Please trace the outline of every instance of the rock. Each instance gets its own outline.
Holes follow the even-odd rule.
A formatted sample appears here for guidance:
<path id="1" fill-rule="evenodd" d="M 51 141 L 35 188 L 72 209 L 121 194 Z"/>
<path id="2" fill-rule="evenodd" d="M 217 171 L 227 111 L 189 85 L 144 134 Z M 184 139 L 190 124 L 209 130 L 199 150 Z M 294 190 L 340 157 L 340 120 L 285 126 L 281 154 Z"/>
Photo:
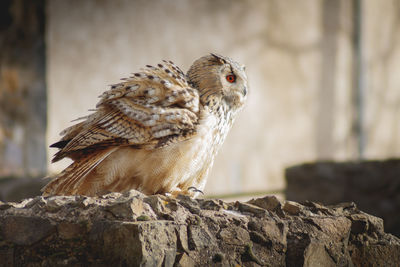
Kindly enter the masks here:
<path id="1" fill-rule="evenodd" d="M 179 257 L 177 261 L 176 267 L 191 267 L 196 265 L 194 260 L 189 257 L 186 253 L 181 254 L 183 255 L 179 255 Z M 220 260 L 217 261 L 221 261 L 221 258 Z"/>
<path id="2" fill-rule="evenodd" d="M 286 169 L 285 173 L 287 185 L 285 192 L 287 199 L 299 202 L 308 200 L 321 202 L 326 205 L 332 205 L 337 203 L 354 201 L 360 209 L 383 219 L 386 231 L 400 237 L 400 216 L 393 216 L 400 213 L 400 159 L 388 159 L 390 160 L 376 161 L 336 162 L 320 162 L 298 165 Z"/>
<path id="3" fill-rule="evenodd" d="M 50 178 L 42 179 L 47 175 L 44 174 L 37 177 L 24 177 L 26 176 L 18 177 L 8 177 L 0 176 L 0 201 L 9 201 L 7 202 L 14 201 L 12 202 L 20 201 L 26 198 L 30 198 L 36 196 L 41 195 L 41 189 L 49 182 Z"/>
<path id="4" fill-rule="evenodd" d="M 253 199 L 247 202 L 249 203 L 257 206 L 266 210 L 275 211 L 276 211 L 277 208 L 281 206 L 281 204 L 279 200 L 274 196 L 266 196 L 262 198 Z"/>
<path id="5" fill-rule="evenodd" d="M 49 220 L 43 218 L 31 216 L 21 216 L 18 215 L 14 216 L 6 216 L 1 218 L 1 234 L 4 240 L 18 245 L 31 245 L 50 235 L 51 233 L 55 231 L 55 227 L 51 224 Z"/>
<path id="6" fill-rule="evenodd" d="M 297 203 L 290 201 L 286 201 L 283 207 L 283 210 L 289 214 L 292 215 L 299 215 L 299 214 L 301 210 L 301 205 Z"/>
<path id="7" fill-rule="evenodd" d="M 358 210 L 354 203 L 345 203 L 334 206 L 326 206 L 313 202 L 298 203 L 291 201 L 280 201 L 276 198 L 269 196 L 244 202 L 227 203 L 220 200 L 191 199 L 182 195 L 175 199 L 160 195 L 146 196 L 136 191 L 132 191 L 122 194 L 114 193 L 94 198 L 79 196 L 66 197 L 62 196 L 27 199 L 19 203 L 0 203 L 0 266 L 193 266 L 375 266 L 390 266 L 400 261 L 400 239 L 383 231 L 383 220 Z"/>
<path id="8" fill-rule="evenodd" d="M 79 238 L 86 232 L 86 228 L 85 225 L 78 224 L 66 222 L 62 222 L 57 225 L 57 229 L 58 235 L 61 239 L 66 239 L 66 240 L 70 239 Z"/>

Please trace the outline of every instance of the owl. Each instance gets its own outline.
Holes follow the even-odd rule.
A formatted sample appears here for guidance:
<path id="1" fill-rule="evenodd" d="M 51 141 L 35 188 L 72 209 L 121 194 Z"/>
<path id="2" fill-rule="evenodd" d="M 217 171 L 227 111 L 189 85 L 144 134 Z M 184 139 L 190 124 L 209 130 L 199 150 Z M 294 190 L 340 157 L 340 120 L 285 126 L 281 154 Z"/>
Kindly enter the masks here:
<path id="1" fill-rule="evenodd" d="M 67 157 L 73 160 L 72 164 L 51 180 L 42 190 L 44 195 L 76 195 L 97 196 L 111 192 L 122 192 L 135 189 L 146 194 L 169 194 L 173 196 L 181 194 L 197 197 L 204 187 L 215 157 L 226 137 L 238 112 L 244 105 L 248 89 L 244 66 L 229 58 L 215 54 L 210 54 L 196 60 L 185 75 L 172 61 L 164 61 L 154 66 L 148 65 L 140 71 L 114 85 L 102 94 L 92 114 L 79 118 L 80 122 L 62 131 L 62 139 L 50 146 L 59 149 L 51 162 L 55 162 Z"/>

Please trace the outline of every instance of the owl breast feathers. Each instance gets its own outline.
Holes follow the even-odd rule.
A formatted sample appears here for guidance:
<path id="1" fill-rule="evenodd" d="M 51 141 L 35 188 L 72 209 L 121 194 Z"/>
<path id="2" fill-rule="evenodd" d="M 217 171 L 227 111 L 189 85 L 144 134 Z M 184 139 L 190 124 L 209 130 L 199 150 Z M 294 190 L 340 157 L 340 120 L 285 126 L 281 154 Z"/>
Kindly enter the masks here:
<path id="1" fill-rule="evenodd" d="M 214 54 L 210 54 L 195 61 L 186 75 L 170 61 L 165 61 L 155 66 L 147 65 L 144 69 L 119 83 L 112 85 L 110 90 L 103 93 L 93 113 L 80 119 L 82 121 L 61 132 L 62 139 L 50 147 L 60 148 L 53 158 L 53 163 L 65 157 L 71 158 L 74 162 L 65 169 L 43 188 L 43 195 L 79 195 L 95 196 L 110 192 L 121 192 L 135 189 L 147 194 L 169 193 L 173 195 L 186 194 L 195 197 L 205 186 L 207 176 L 213 164 L 214 158 L 230 129 L 237 112 L 244 104 L 247 92 L 247 78 L 243 66 L 229 58 Z"/>

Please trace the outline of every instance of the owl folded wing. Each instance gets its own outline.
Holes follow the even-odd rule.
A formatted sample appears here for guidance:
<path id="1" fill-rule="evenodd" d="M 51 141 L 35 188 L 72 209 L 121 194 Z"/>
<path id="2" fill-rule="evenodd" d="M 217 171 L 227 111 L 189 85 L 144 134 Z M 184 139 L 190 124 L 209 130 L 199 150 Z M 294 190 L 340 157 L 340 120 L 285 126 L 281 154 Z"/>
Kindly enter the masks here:
<path id="1" fill-rule="evenodd" d="M 60 148 L 53 158 L 53 163 L 65 157 L 78 158 L 85 154 L 102 148 L 124 145 L 147 149 L 162 147 L 175 142 L 184 140 L 195 134 L 199 119 L 199 98 L 198 91 L 190 87 L 183 72 L 169 60 L 155 66 L 148 65 L 141 72 L 135 73 L 129 78 L 123 79 L 124 81 L 114 85 L 100 96 L 100 100 L 96 106 L 95 112 L 85 117 L 83 121 L 68 128 L 61 132 L 62 140 L 50 146 Z"/>

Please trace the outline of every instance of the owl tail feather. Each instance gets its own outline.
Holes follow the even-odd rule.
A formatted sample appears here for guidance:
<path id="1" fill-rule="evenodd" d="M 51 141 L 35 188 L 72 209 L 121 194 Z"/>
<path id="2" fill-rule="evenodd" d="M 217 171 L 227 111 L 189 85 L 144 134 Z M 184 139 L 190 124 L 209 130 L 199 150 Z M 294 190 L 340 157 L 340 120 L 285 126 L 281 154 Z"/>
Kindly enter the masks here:
<path id="1" fill-rule="evenodd" d="M 75 195 L 79 194 L 86 195 L 92 195 L 96 192 L 89 192 L 83 189 L 86 183 L 91 181 L 87 181 L 90 173 L 105 159 L 116 150 L 119 148 L 115 147 L 113 148 L 105 149 L 94 152 L 89 155 L 85 158 L 80 159 L 75 161 L 65 169 L 43 188 L 42 187 L 43 196 L 58 195 Z"/>

